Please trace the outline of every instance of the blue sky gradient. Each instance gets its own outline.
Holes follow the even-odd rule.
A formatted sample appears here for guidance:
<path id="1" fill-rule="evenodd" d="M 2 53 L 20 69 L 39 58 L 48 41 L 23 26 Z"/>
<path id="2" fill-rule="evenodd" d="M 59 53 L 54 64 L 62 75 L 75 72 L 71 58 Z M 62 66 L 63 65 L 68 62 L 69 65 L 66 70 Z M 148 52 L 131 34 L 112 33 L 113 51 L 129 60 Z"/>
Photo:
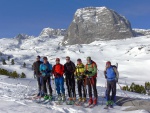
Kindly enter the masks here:
<path id="1" fill-rule="evenodd" d="M 71 22 L 73 18 L 75 11 L 79 8 L 87 7 L 92 6 L 96 7 L 105 6 L 109 8 L 114 10 L 120 14 L 124 16 L 130 21 L 133 28 L 137 28 L 150 29 L 150 0 L 0 0 L 0 38 L 15 37 L 17 34 L 22 33 L 30 35 L 38 36 L 43 28 L 47 27 L 58 28 L 63 28 L 67 29 Z"/>

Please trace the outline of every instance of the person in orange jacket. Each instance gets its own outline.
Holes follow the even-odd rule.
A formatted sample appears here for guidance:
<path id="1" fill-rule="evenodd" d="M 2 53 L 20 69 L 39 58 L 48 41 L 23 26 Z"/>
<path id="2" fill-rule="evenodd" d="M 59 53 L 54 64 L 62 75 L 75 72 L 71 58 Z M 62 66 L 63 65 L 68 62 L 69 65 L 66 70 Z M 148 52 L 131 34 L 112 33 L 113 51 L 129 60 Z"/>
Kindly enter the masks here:
<path id="1" fill-rule="evenodd" d="M 65 101 L 65 95 L 64 80 L 64 76 L 63 78 L 64 71 L 64 67 L 61 63 L 60 65 L 60 59 L 58 58 L 56 58 L 56 63 L 53 67 L 53 71 L 52 69 L 53 73 L 54 77 L 55 75 L 55 81 L 56 89 L 58 96 L 58 100 L 60 101 L 62 101 L 60 100 Z"/>

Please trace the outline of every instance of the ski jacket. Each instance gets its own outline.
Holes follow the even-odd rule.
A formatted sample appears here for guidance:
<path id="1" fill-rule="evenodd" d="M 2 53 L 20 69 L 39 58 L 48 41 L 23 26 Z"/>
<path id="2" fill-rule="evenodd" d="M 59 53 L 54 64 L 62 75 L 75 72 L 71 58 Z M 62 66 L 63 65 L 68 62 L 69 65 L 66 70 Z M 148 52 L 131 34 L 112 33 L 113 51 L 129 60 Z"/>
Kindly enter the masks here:
<path id="1" fill-rule="evenodd" d="M 86 76 L 92 77 L 96 78 L 97 76 L 97 66 L 95 62 L 93 61 L 92 60 L 90 64 L 86 64 L 85 69 L 85 71 L 88 71 L 88 73 L 86 73 Z"/>
<path id="2" fill-rule="evenodd" d="M 106 77 L 108 81 L 112 81 L 116 79 L 118 80 L 119 76 L 119 73 L 117 69 L 111 66 L 112 67 L 107 68 L 106 71 Z"/>
<path id="3" fill-rule="evenodd" d="M 65 74 L 74 74 L 75 70 L 76 70 L 75 65 L 71 60 L 69 63 L 65 63 L 64 66 Z"/>
<path id="4" fill-rule="evenodd" d="M 83 63 L 82 63 L 76 66 L 76 68 L 75 75 L 78 76 L 84 75 L 85 69 L 85 65 L 84 67 Z"/>
<path id="5" fill-rule="evenodd" d="M 50 74 L 52 70 L 52 65 L 51 64 L 47 62 L 45 65 L 44 63 L 40 65 L 40 71 L 42 74 L 42 76 L 50 76 Z"/>
<path id="6" fill-rule="evenodd" d="M 57 64 L 53 66 L 53 70 L 52 71 L 55 77 L 58 77 L 63 76 L 64 72 L 64 66 L 61 64 Z"/>
<path id="7" fill-rule="evenodd" d="M 37 61 L 33 63 L 33 69 L 35 73 L 36 77 L 37 76 L 41 74 L 40 71 L 40 65 L 44 62 L 38 61 Z"/>

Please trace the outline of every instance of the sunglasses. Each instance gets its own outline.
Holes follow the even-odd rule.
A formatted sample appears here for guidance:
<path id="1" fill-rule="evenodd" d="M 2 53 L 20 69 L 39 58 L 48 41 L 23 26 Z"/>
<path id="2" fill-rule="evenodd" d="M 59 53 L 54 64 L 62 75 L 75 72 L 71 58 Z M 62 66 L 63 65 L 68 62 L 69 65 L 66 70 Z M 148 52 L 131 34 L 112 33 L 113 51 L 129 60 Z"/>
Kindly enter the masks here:
<path id="1" fill-rule="evenodd" d="M 66 59 L 68 61 L 71 59 Z"/>

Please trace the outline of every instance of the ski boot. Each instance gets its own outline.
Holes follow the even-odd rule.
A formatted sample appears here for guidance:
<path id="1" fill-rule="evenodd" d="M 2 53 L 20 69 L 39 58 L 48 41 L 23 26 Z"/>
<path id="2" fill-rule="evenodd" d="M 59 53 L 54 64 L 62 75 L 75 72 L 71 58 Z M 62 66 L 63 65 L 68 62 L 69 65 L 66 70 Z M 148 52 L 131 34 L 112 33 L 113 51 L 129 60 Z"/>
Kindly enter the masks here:
<path id="1" fill-rule="evenodd" d="M 93 102 L 94 105 L 98 104 L 97 103 L 97 98 L 95 98 Z"/>
<path id="2" fill-rule="evenodd" d="M 86 102 L 86 98 L 84 98 L 86 97 L 82 98 L 82 102 Z"/>
<path id="3" fill-rule="evenodd" d="M 110 108 L 114 108 L 113 107 L 114 102 L 112 101 L 110 101 Z"/>
<path id="4" fill-rule="evenodd" d="M 107 101 L 106 103 L 106 107 L 105 105 L 104 109 L 108 109 L 111 104 L 111 101 Z"/>
<path id="5" fill-rule="evenodd" d="M 62 101 L 65 101 L 66 99 L 65 94 L 62 94 Z"/>
<path id="6" fill-rule="evenodd" d="M 104 109 L 108 109 L 109 107 L 109 101 L 107 101 L 106 103 L 106 107 L 105 105 Z"/>
<path id="7" fill-rule="evenodd" d="M 78 100 L 78 102 L 81 102 L 82 100 L 81 96 Z"/>
<path id="8" fill-rule="evenodd" d="M 46 94 L 44 97 L 44 100 L 48 100 L 49 98 L 48 94 L 47 96 Z"/>
<path id="9" fill-rule="evenodd" d="M 53 97 L 54 96 L 50 95 L 49 96 L 48 100 L 52 101 Z"/>
<path id="10" fill-rule="evenodd" d="M 91 96 L 88 102 L 89 105 L 93 104 L 93 100 Z"/>
<path id="11" fill-rule="evenodd" d="M 61 95 L 62 94 L 58 94 L 58 101 L 61 101 L 62 100 Z"/>

